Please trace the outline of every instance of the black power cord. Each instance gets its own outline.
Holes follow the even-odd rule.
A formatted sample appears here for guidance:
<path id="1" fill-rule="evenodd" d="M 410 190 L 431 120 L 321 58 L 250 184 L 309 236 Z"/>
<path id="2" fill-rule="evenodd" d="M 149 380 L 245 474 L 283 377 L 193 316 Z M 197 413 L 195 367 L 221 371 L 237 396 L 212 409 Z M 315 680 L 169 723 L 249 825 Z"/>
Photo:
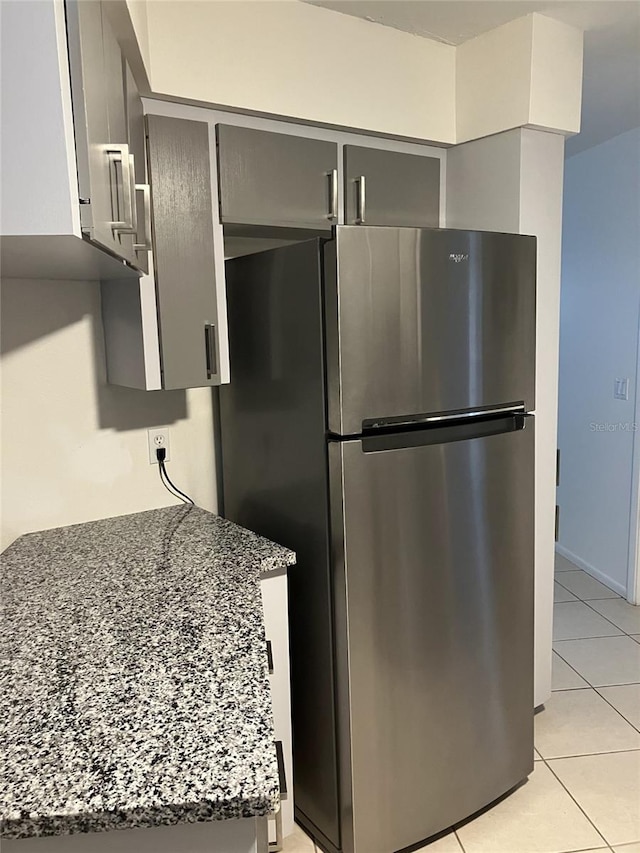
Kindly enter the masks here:
<path id="1" fill-rule="evenodd" d="M 160 479 L 165 487 L 173 496 L 178 498 L 184 502 L 191 505 L 195 505 L 193 500 L 175 486 L 169 477 L 165 467 L 166 449 L 164 448 L 156 448 L 156 457 L 158 462 Z"/>

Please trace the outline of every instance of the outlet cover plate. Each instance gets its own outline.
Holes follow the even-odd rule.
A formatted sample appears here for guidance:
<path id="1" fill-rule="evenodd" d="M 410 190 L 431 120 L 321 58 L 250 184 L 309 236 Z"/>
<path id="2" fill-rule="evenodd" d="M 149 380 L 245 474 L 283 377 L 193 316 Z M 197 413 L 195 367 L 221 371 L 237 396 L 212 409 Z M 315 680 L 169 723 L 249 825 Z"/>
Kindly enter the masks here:
<path id="1" fill-rule="evenodd" d="M 169 427 L 148 429 L 148 440 L 149 464 L 157 464 L 156 449 L 164 447 L 166 451 L 165 462 L 170 460 Z"/>

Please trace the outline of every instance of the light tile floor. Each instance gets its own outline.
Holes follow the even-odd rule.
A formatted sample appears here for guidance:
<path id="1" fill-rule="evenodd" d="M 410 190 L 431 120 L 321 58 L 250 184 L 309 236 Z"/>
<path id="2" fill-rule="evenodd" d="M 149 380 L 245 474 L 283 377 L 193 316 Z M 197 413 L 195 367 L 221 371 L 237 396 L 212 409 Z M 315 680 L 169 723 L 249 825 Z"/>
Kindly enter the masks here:
<path id="1" fill-rule="evenodd" d="M 535 718 L 535 769 L 526 783 L 493 807 L 415 853 L 597 853 L 640 853 L 640 607 L 633 607 L 615 593 L 565 559 L 557 555 L 554 591 L 554 643 L 551 699 Z M 285 839 L 285 853 L 322 853 L 298 826 L 295 834 Z"/>

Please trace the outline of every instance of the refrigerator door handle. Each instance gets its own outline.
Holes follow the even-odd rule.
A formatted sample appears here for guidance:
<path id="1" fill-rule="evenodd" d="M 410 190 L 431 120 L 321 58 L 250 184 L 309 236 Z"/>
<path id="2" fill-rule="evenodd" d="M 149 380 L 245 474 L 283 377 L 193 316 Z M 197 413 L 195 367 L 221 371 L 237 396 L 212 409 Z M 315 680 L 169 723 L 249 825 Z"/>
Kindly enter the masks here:
<path id="1" fill-rule="evenodd" d="M 378 452 L 431 445 L 447 444 L 452 442 L 484 438 L 525 429 L 527 419 L 533 416 L 522 413 L 512 413 L 506 416 L 490 419 L 464 421 L 456 424 L 415 429 L 365 436 L 361 440 L 363 453 Z"/>
<path id="2" fill-rule="evenodd" d="M 509 414 L 521 414 L 525 412 L 525 407 L 523 403 L 514 403 L 502 407 L 469 411 L 443 413 L 404 419 L 400 418 L 382 419 L 372 419 L 363 421 L 362 426 L 364 433 L 368 430 L 384 428 L 402 429 L 403 427 L 412 426 L 428 425 L 436 423 L 444 423 L 452 421 L 465 421 L 476 418 L 487 417 Z"/>

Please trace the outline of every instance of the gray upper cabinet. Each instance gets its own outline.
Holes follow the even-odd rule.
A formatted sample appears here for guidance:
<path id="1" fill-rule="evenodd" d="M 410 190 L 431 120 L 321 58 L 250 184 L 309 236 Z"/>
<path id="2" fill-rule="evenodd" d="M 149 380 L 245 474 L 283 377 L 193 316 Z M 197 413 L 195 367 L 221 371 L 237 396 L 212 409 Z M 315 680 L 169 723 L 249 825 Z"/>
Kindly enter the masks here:
<path id="1" fill-rule="evenodd" d="M 329 230 L 337 220 L 338 194 L 337 147 L 335 143 L 235 126 L 217 125 L 217 140 L 219 173 L 220 215 L 221 222 L 226 225 L 258 225 Z"/>
<path id="2" fill-rule="evenodd" d="M 346 145 L 344 149 L 344 177 L 345 223 L 386 226 L 439 227 L 440 176 L 440 162 L 438 158 L 358 146 Z"/>
<path id="3" fill-rule="evenodd" d="M 136 183 L 136 159 L 144 160 L 144 152 L 132 157 L 129 123 L 133 115 L 139 123 L 138 136 L 144 139 L 142 107 L 134 111 L 128 101 L 126 64 L 107 14 L 107 4 L 98 0 L 67 0 L 66 8 L 79 190 L 82 230 L 91 240 L 137 267 L 146 269 L 146 254 L 134 248 L 142 242 L 137 234 Z"/>
<path id="4" fill-rule="evenodd" d="M 209 142 L 209 127 L 207 123 L 152 115 L 147 116 L 149 172 L 151 188 L 153 247 L 162 383 L 163 389 L 176 389 L 219 384 L 220 362 L 214 255 L 212 181 Z"/>

